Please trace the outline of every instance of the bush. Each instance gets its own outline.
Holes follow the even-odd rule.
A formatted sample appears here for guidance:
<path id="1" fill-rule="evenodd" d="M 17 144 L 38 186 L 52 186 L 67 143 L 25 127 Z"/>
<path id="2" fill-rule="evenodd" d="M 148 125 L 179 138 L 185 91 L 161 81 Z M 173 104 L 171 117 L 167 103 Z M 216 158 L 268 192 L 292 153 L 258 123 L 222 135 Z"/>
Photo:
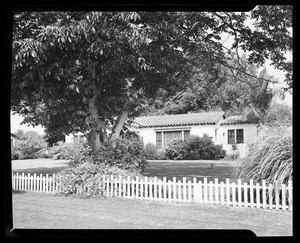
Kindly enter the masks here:
<path id="1" fill-rule="evenodd" d="M 11 151 L 11 160 L 18 160 L 20 157 L 20 151 L 17 146 L 13 146 L 12 144 Z"/>
<path id="2" fill-rule="evenodd" d="M 114 145 L 108 144 L 104 145 L 101 149 L 95 152 L 92 159 L 95 164 L 105 164 L 118 167 L 127 170 L 132 171 L 143 172 L 148 163 L 146 159 L 145 153 L 144 146 L 143 142 L 139 139 L 135 139 L 119 139 L 115 141 Z"/>
<path id="3" fill-rule="evenodd" d="M 70 166 L 74 166 L 80 163 L 83 163 L 90 159 L 90 158 L 92 154 L 92 150 L 87 143 L 77 142 L 74 142 L 70 143 L 61 143 L 56 146 L 52 147 L 49 152 L 49 155 L 55 159 L 62 159 L 71 160 L 69 164 Z"/>
<path id="4" fill-rule="evenodd" d="M 241 166 L 237 170 L 237 177 L 247 180 L 252 179 L 257 183 L 260 183 L 263 179 L 268 183 L 275 183 L 276 181 L 280 183 L 286 183 L 290 180 L 292 180 L 293 169 L 292 162 L 293 157 L 292 128 L 285 126 L 277 126 L 275 127 L 265 127 L 260 133 L 256 140 L 251 141 L 248 145 L 248 152 L 246 157 L 241 160 Z"/>
<path id="5" fill-rule="evenodd" d="M 222 149 L 222 145 L 215 145 L 211 139 L 206 135 L 202 137 L 196 136 L 192 136 L 188 138 L 184 141 L 180 139 L 173 140 L 169 143 L 167 148 L 165 154 L 168 159 L 181 160 L 207 160 L 220 159 L 225 157 L 226 152 Z"/>
<path id="6" fill-rule="evenodd" d="M 167 159 L 176 160 L 180 160 L 185 159 L 187 151 L 187 146 L 186 142 L 180 139 L 175 139 L 170 142 L 169 142 L 168 146 L 165 150 L 165 155 Z"/>
<path id="7" fill-rule="evenodd" d="M 157 159 L 158 153 L 156 146 L 152 143 L 147 143 L 145 146 L 145 154 L 146 158 L 152 160 Z"/>
<path id="8" fill-rule="evenodd" d="M 16 147 L 14 151 L 18 151 L 17 154 L 19 155 L 19 159 L 33 159 L 38 158 L 38 153 L 43 147 L 40 143 L 40 142 L 36 140 L 31 138 L 28 138 L 24 140 L 20 140 L 16 146 L 14 147 Z"/>
<path id="9" fill-rule="evenodd" d="M 104 196 L 104 186 L 102 178 L 103 175 L 110 176 L 118 177 L 127 178 L 127 176 L 133 177 L 137 176 L 141 176 L 139 173 L 132 171 L 125 170 L 118 167 L 105 164 L 95 164 L 90 162 L 86 162 L 73 167 L 70 167 L 61 171 L 56 175 L 55 179 L 60 185 L 59 195 L 68 195 L 77 193 L 84 197 L 89 197 Z"/>

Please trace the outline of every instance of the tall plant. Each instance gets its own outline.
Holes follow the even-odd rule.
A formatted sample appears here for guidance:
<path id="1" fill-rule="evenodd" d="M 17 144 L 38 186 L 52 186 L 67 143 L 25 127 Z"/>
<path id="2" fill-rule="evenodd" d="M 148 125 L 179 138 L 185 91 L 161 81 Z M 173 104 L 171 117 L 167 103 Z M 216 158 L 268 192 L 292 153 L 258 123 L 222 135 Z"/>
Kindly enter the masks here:
<path id="1" fill-rule="evenodd" d="M 287 183 L 288 180 L 292 180 L 293 176 L 293 166 L 292 162 L 293 158 L 292 133 L 292 128 L 289 126 L 280 125 L 282 126 L 272 126 L 264 127 L 255 141 L 254 140 L 248 144 L 249 148 L 248 154 L 241 162 L 241 166 L 237 168 L 237 177 L 247 180 L 252 179 L 256 182 L 260 182 L 265 179 L 267 183 Z"/>

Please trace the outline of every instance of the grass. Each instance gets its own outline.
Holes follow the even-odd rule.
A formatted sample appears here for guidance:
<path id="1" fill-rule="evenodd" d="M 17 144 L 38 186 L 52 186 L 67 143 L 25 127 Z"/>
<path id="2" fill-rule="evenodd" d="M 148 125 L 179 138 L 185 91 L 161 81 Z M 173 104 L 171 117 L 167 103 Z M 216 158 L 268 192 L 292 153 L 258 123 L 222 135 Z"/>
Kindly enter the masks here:
<path id="1" fill-rule="evenodd" d="M 54 196 L 47 194 L 40 194 L 28 192 L 23 194 L 13 193 L 13 227 L 17 229 L 19 228 L 34 229 L 245 229 L 252 230 L 257 236 L 291 236 L 293 232 L 292 227 L 292 212 L 271 211 L 259 209 L 236 208 L 218 205 L 184 204 L 157 202 L 152 202 L 136 200 L 113 199 L 81 199 L 75 196 Z"/>
<path id="2" fill-rule="evenodd" d="M 213 166 L 209 165 L 215 161 L 209 162 L 211 163 L 205 162 L 179 162 L 173 161 L 171 162 L 154 162 L 149 164 L 149 165 L 142 174 L 145 176 L 153 176 L 162 177 L 166 176 L 167 180 L 172 180 L 173 177 L 177 177 L 178 179 L 182 179 L 182 177 L 186 177 L 189 181 L 194 177 L 201 179 L 205 177 L 208 178 L 208 181 L 217 178 L 221 181 L 225 181 L 226 177 L 232 180 L 236 180 L 235 173 L 235 167 L 224 164 L 216 164 L 212 167 Z"/>
<path id="3" fill-rule="evenodd" d="M 199 179 L 206 177 L 210 180 L 217 178 L 221 181 L 225 181 L 226 177 L 230 179 L 235 180 L 234 171 L 235 167 L 219 161 L 215 161 L 188 161 L 184 162 L 172 161 L 171 162 L 159 161 L 151 162 L 142 174 L 145 176 L 154 177 L 154 176 L 161 177 L 165 176 L 168 180 L 172 180 L 173 177 L 177 177 L 178 179 L 182 179 L 182 177 L 186 177 L 188 180 L 192 180 L 193 176 Z M 57 173 L 67 167 L 60 163 L 57 168 L 55 163 L 61 162 L 60 161 L 49 159 L 38 159 L 34 160 L 22 160 L 24 161 L 18 160 L 12 162 L 14 163 L 18 163 L 13 170 L 14 173 L 18 172 L 21 173 L 36 173 L 37 175 L 41 174 L 45 175 L 46 174 L 52 175 L 53 173 Z M 211 163 L 215 163 L 213 167 L 211 167 Z M 25 165 L 26 162 L 29 165 Z M 47 164 L 47 167 L 44 165 Z"/>

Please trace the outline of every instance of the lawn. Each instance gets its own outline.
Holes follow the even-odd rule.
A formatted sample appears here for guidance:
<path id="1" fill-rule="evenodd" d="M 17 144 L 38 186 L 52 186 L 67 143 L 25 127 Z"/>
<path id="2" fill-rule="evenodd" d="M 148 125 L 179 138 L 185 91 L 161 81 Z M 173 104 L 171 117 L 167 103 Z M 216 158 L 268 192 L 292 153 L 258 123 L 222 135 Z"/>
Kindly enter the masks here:
<path id="1" fill-rule="evenodd" d="M 217 177 L 220 181 L 224 181 L 227 178 L 234 180 L 234 173 L 236 162 L 217 161 L 211 160 L 213 161 L 150 161 L 149 165 L 142 174 L 145 176 L 150 176 L 165 177 L 170 181 L 174 176 L 181 180 L 183 176 L 190 180 L 194 177 L 200 179 L 207 177 L 209 181 Z M 26 173 L 47 174 L 51 175 L 58 172 L 67 167 L 67 160 L 39 159 L 35 159 L 31 160 L 16 160 L 12 161 L 12 168 L 13 172 Z M 214 166 L 210 167 L 213 162 Z"/>
<path id="2" fill-rule="evenodd" d="M 82 199 L 75 196 L 55 196 L 47 194 L 40 194 L 29 192 L 24 193 L 13 193 L 13 227 L 17 229 L 21 228 L 34 229 L 245 229 L 252 230 L 257 236 L 290 236 L 293 234 L 292 225 L 292 212 L 271 211 L 259 209 L 243 208 L 236 208 L 218 205 L 211 205 L 156 202 L 113 198 L 109 199 Z"/>
<path id="3" fill-rule="evenodd" d="M 232 163 L 217 161 L 211 160 L 213 161 L 176 161 L 168 162 L 160 161 L 150 162 L 149 166 L 145 170 L 142 175 L 149 176 L 165 177 L 169 180 L 172 180 L 173 177 L 176 177 L 181 180 L 183 176 L 190 180 L 194 177 L 199 179 L 203 179 L 204 177 L 208 178 L 208 181 L 213 180 L 217 178 L 221 181 L 225 181 L 227 177 L 233 181 L 235 180 L 234 172 L 236 168 L 236 163 Z M 211 165 L 213 162 L 213 168 Z"/>

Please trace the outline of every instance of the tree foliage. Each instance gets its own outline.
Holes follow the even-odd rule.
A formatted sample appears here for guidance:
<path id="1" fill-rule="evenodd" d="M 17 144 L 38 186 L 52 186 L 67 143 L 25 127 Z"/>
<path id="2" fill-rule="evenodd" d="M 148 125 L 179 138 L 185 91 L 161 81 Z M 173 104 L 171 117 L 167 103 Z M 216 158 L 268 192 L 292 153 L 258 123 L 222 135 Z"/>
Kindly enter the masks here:
<path id="1" fill-rule="evenodd" d="M 224 80 L 216 78 L 221 67 L 229 69 L 232 77 L 239 78 L 240 73 L 252 77 L 244 67 L 244 62 L 239 58 L 238 50 L 242 49 L 249 53 L 246 62 L 263 66 L 265 58 L 271 58 L 274 66 L 287 72 L 287 81 L 291 88 L 291 65 L 284 59 L 284 53 L 292 48 L 291 37 L 287 29 L 291 27 L 291 7 L 279 6 L 273 7 L 259 6 L 250 13 L 172 12 L 28 12 L 16 13 L 14 17 L 11 104 L 12 110 L 24 116 L 24 123 L 44 126 L 48 139 L 53 140 L 62 135 L 80 131 L 85 133 L 92 148 L 98 150 L 102 142 L 111 142 L 119 137 L 123 126 L 133 117 L 139 114 L 149 99 L 155 99 L 161 92 L 166 94 L 166 99 L 177 92 L 179 88 L 186 86 L 195 68 L 201 68 L 203 77 L 195 96 L 187 89 L 178 95 L 180 102 L 194 109 L 195 104 L 199 107 L 199 97 L 207 97 L 204 86 L 211 86 L 211 90 L 216 90 Z M 224 47 L 221 36 L 224 33 L 234 37 L 234 42 L 231 48 Z M 244 24 L 248 17 L 255 20 L 254 31 Z M 276 33 L 271 27 L 281 24 Z M 209 109 L 204 104 L 202 109 Z M 271 80 L 263 79 L 266 83 Z M 237 61 L 233 62 L 234 57 Z"/>

